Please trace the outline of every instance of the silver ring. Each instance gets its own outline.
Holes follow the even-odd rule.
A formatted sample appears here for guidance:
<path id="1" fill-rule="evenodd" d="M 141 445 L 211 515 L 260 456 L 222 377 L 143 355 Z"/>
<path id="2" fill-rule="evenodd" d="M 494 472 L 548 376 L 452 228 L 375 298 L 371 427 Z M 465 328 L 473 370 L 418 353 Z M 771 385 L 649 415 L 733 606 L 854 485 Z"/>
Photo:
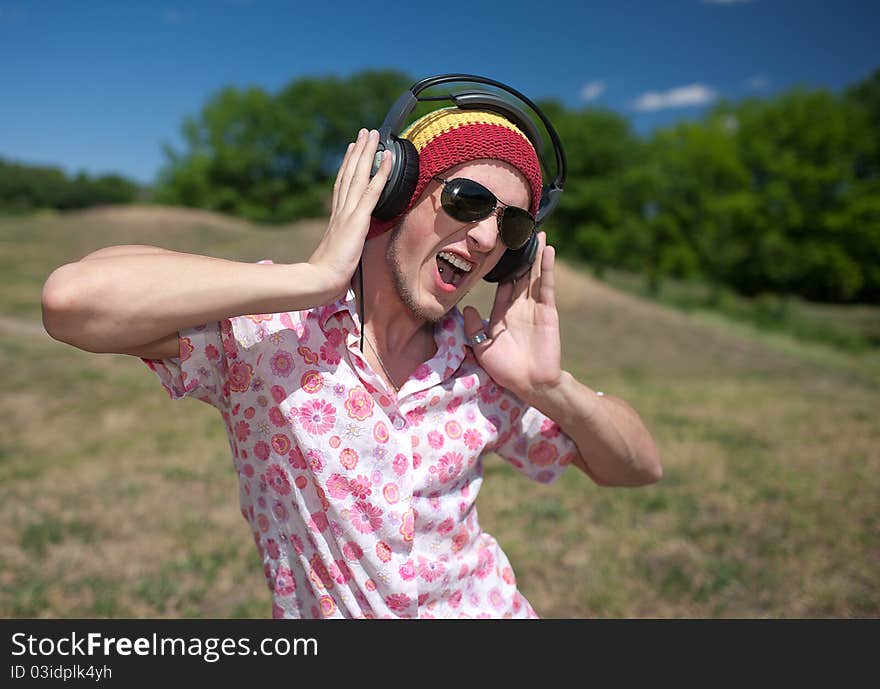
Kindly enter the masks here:
<path id="1" fill-rule="evenodd" d="M 482 343 L 489 339 L 489 337 L 484 330 L 479 330 L 475 335 L 470 338 L 470 345 L 477 345 Z"/>

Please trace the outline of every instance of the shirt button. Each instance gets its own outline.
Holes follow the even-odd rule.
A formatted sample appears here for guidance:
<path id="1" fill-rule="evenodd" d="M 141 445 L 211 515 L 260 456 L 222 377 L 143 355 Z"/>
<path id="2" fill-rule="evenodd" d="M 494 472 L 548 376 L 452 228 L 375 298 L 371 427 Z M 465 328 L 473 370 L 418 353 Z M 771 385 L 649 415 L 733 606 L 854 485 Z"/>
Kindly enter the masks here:
<path id="1" fill-rule="evenodd" d="M 392 423 L 393 423 L 394 428 L 398 430 L 402 430 L 406 425 L 405 420 L 400 416 L 395 416 Z"/>

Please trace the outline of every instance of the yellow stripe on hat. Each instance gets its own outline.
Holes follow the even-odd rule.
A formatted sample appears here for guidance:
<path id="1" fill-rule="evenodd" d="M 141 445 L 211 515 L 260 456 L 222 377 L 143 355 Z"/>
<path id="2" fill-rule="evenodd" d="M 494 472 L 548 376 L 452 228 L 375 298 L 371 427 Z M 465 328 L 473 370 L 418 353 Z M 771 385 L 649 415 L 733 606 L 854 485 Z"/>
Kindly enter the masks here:
<path id="1" fill-rule="evenodd" d="M 444 133 L 463 126 L 483 124 L 500 125 L 522 136 L 531 147 L 531 143 L 519 128 L 503 116 L 490 111 L 478 110 L 463 110 L 456 108 L 446 108 L 431 112 L 414 122 L 401 133 L 401 137 L 410 140 L 419 152 L 431 141 Z"/>

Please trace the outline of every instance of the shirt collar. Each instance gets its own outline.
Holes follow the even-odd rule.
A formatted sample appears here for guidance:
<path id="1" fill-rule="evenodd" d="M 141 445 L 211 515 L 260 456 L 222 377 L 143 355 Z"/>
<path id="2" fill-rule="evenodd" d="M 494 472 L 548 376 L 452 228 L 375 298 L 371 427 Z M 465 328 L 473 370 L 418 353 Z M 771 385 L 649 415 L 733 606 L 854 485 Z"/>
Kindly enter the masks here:
<path id="1" fill-rule="evenodd" d="M 457 307 L 453 307 L 434 327 L 434 335 L 437 351 L 433 358 L 424 364 L 429 367 L 432 375 L 427 376 L 435 383 L 446 379 L 459 368 L 468 351 L 463 315 Z M 344 296 L 334 302 L 317 308 L 317 317 L 321 328 L 326 332 L 328 321 L 339 313 L 348 314 L 353 324 L 352 335 L 360 336 L 360 321 L 354 292 L 350 287 Z"/>

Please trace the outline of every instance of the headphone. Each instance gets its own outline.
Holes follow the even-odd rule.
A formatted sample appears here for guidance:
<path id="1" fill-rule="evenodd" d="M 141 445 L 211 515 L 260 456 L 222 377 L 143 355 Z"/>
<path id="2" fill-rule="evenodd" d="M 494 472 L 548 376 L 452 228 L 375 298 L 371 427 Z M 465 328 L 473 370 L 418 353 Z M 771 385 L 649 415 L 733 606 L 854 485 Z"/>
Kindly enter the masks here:
<path id="1" fill-rule="evenodd" d="M 419 177 L 419 155 L 412 142 L 399 136 L 403 124 L 419 102 L 430 101 L 450 101 L 461 109 L 482 109 L 500 114 L 517 126 L 531 142 L 540 160 L 543 153 L 543 141 L 533 120 L 517 105 L 489 91 L 469 91 L 419 98 L 418 94 L 431 87 L 451 82 L 470 82 L 492 86 L 510 94 L 529 107 L 543 122 L 554 149 L 556 173 L 551 183 L 543 186 L 536 218 L 536 228 L 545 220 L 559 203 L 566 175 L 566 163 L 561 141 L 547 117 L 532 101 L 518 91 L 502 83 L 480 76 L 464 74 L 446 74 L 425 78 L 417 82 L 397 99 L 387 114 L 379 130 L 379 144 L 371 172 L 372 177 L 378 170 L 383 151 L 388 150 L 393 154 L 392 169 L 372 215 L 380 220 L 389 220 L 402 213 L 410 201 Z M 502 282 L 517 279 L 528 271 L 536 256 L 538 243 L 536 231 L 523 248 L 505 251 L 497 265 L 483 278 L 489 282 Z"/>

